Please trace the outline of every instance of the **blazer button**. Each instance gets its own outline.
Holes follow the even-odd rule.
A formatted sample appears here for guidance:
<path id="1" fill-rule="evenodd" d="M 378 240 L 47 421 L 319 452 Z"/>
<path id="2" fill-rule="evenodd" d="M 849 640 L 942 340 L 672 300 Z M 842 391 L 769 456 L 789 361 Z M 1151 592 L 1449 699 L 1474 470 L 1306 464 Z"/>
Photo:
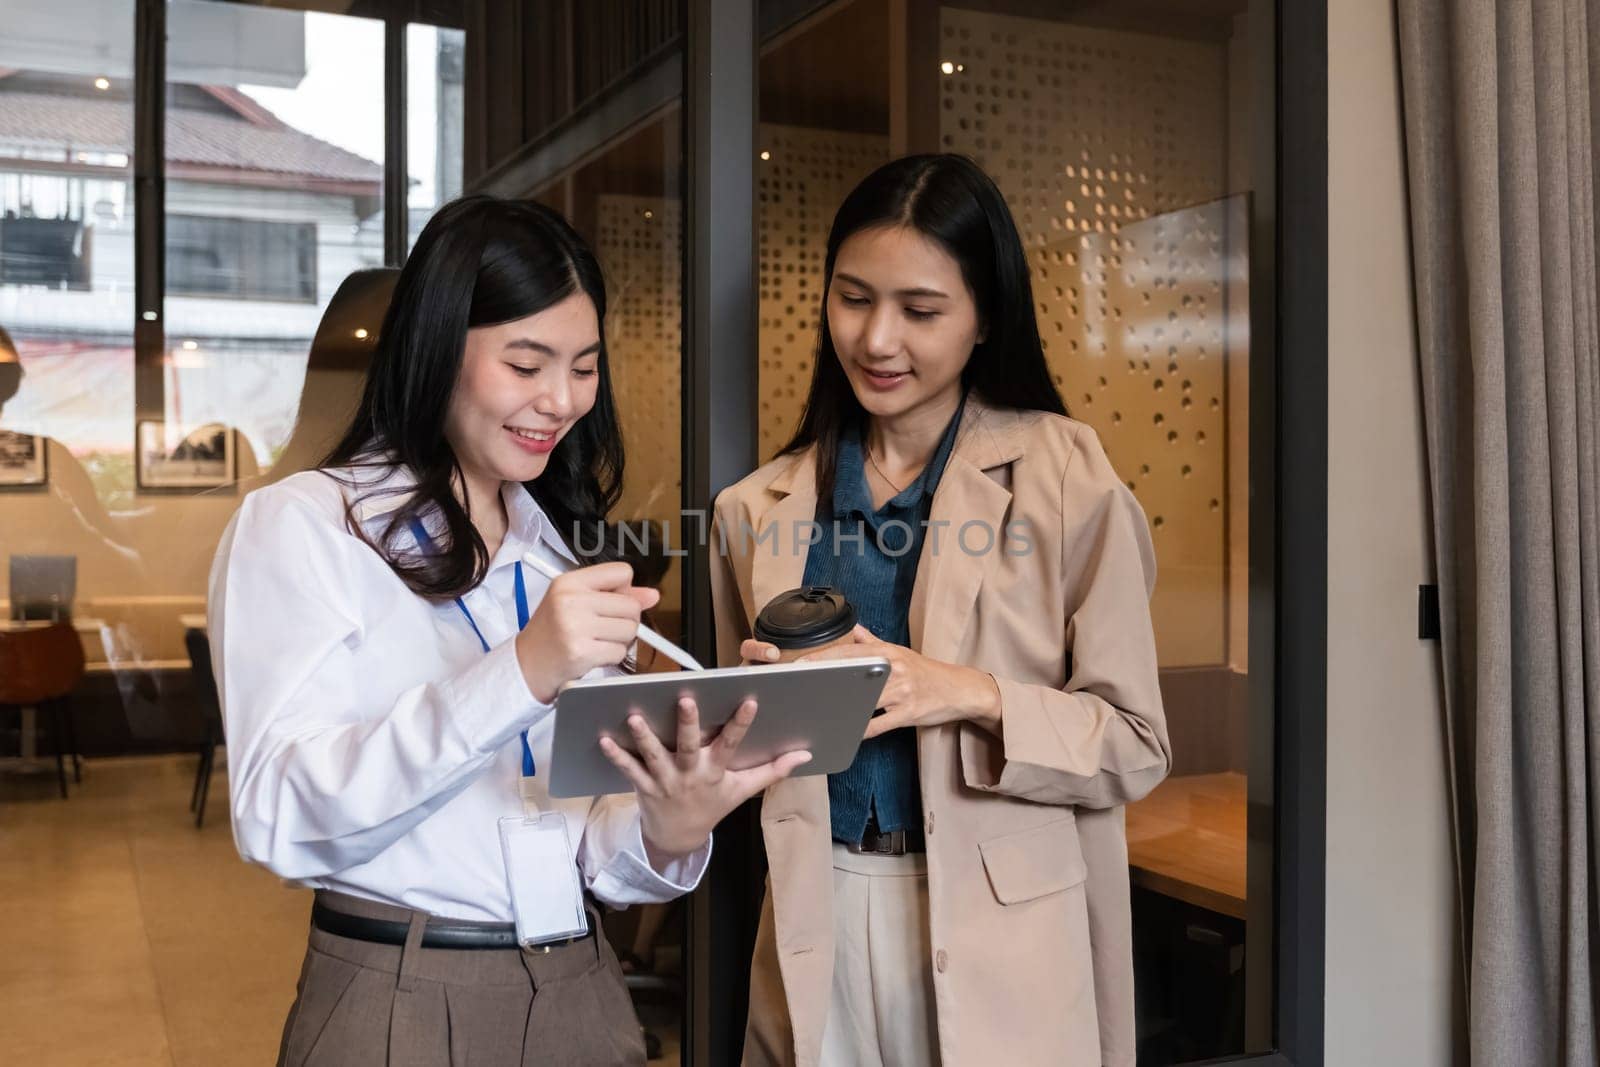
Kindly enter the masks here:
<path id="1" fill-rule="evenodd" d="M 946 951 L 941 949 L 936 954 L 936 970 L 941 974 L 946 972 L 948 964 L 948 955 Z"/>

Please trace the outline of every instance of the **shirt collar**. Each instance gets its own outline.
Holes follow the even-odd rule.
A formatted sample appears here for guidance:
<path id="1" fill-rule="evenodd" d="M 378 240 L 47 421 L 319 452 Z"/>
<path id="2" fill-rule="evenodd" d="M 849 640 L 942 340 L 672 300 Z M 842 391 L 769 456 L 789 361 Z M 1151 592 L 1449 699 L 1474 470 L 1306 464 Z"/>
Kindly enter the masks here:
<path id="1" fill-rule="evenodd" d="M 523 484 L 514 482 L 505 482 L 501 488 L 509 519 L 508 533 L 517 538 L 523 545 L 530 546 L 541 542 L 570 563 L 577 564 L 576 556 L 562 538 L 554 523 Z"/>
<path id="2" fill-rule="evenodd" d="M 858 512 L 865 518 L 875 514 L 865 475 L 866 451 L 858 427 L 841 436 L 835 482 L 833 506 L 836 514 L 847 515 Z M 966 401 L 964 395 L 962 401 L 946 426 L 933 455 L 915 480 L 884 504 L 884 508 L 904 509 L 916 506 L 926 497 L 931 497 L 937 488 L 954 446 Z"/>
<path id="3" fill-rule="evenodd" d="M 385 519 L 402 506 L 416 487 L 417 479 L 410 466 L 395 463 L 345 467 L 339 477 L 350 486 L 356 499 L 354 515 L 363 526 Z M 576 564 L 576 557 L 562 539 L 554 524 L 523 484 L 507 481 L 501 487 L 509 521 L 507 541 L 526 547 L 542 542 L 563 559 Z"/>

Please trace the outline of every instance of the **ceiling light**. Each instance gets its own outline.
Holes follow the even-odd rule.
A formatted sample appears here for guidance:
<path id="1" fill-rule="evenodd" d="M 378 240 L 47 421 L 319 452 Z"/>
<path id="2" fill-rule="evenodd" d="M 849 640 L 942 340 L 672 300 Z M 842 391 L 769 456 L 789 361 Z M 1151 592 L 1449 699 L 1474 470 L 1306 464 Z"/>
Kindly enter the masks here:
<path id="1" fill-rule="evenodd" d="M 110 89 L 110 80 L 102 76 L 95 79 L 93 84 L 97 90 L 104 91 Z"/>

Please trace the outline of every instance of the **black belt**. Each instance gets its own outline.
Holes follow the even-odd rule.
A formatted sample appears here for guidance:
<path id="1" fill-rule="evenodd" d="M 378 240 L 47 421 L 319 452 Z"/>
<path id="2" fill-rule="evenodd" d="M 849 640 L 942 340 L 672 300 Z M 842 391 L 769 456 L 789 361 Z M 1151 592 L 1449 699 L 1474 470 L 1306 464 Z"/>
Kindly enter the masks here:
<path id="1" fill-rule="evenodd" d="M 870 819 L 859 843 L 845 843 L 846 850 L 858 854 L 903 855 L 926 852 L 925 835 L 920 828 L 883 832 L 878 829 L 875 819 Z"/>
<path id="2" fill-rule="evenodd" d="M 514 924 L 469 922 L 430 918 L 426 923 L 421 941 L 421 947 L 443 949 L 520 949 Z M 327 933 L 359 941 L 402 946 L 406 943 L 409 926 L 407 922 L 358 916 L 335 910 L 318 901 L 312 905 L 312 926 Z M 584 941 L 593 936 L 592 930 L 582 935 L 536 946 L 544 950 Z"/>

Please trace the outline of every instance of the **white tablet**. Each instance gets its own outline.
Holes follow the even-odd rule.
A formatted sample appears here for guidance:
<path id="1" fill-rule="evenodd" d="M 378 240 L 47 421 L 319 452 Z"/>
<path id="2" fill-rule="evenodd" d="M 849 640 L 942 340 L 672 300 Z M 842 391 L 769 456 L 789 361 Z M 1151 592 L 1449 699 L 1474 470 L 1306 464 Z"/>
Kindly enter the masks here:
<path id="1" fill-rule="evenodd" d="M 770 665 L 579 680 L 564 687 L 557 698 L 549 787 L 552 797 L 576 797 L 632 792 L 632 784 L 602 753 L 598 741 L 607 734 L 629 751 L 635 751 L 627 718 L 639 712 L 669 750 L 675 745 L 677 702 L 686 695 L 698 704 L 702 729 L 708 737 L 728 721 L 747 698 L 758 702 L 757 715 L 734 760 L 735 770 L 761 765 L 788 751 L 810 750 L 813 760 L 794 773 L 801 775 L 836 773 L 850 766 L 889 675 L 889 663 L 880 656 L 818 663 Z"/>

